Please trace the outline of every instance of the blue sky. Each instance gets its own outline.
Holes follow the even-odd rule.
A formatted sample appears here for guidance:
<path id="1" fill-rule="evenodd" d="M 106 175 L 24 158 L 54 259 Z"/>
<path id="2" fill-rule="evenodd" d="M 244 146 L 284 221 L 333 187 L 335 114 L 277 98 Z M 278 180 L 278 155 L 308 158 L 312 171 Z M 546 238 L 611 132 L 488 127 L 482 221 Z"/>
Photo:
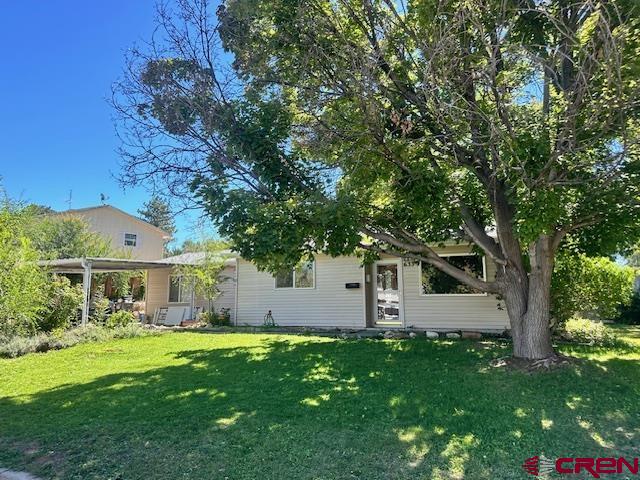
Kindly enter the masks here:
<path id="1" fill-rule="evenodd" d="M 0 19 L 0 43 L 3 53 L 0 74 L 0 174 L 3 186 L 12 198 L 47 205 L 57 210 L 67 209 L 70 190 L 72 192 L 71 207 L 76 208 L 99 204 L 101 192 L 109 197 L 108 202 L 133 214 L 150 195 L 142 188 L 122 190 L 113 176 L 119 170 L 118 143 L 112 120 L 113 112 L 107 101 L 112 83 L 120 77 L 127 48 L 150 37 L 153 30 L 155 0 L 63 1 L 21 0 L 3 3 Z M 197 215 L 177 217 L 178 240 L 203 235 L 195 226 Z"/>

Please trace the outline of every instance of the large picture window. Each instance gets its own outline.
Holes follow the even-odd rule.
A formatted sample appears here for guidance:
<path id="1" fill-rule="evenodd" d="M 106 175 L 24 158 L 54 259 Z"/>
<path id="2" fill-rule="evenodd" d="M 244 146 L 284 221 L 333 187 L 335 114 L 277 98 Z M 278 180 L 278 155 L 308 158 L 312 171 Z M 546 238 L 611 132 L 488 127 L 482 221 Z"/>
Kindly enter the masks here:
<path id="1" fill-rule="evenodd" d="M 191 301 L 192 289 L 192 282 L 190 282 L 188 277 L 181 275 L 171 275 L 169 281 L 169 294 L 168 303 L 188 303 Z"/>
<path id="2" fill-rule="evenodd" d="M 462 283 L 450 276 L 442 272 L 429 264 L 421 262 L 421 294 L 426 295 L 484 295 L 484 293 L 474 289 Z M 482 279 L 486 279 L 484 257 L 476 255 L 453 255 L 449 256 L 443 255 L 448 262 L 472 276 Z"/>
<path id="3" fill-rule="evenodd" d="M 297 288 L 299 289 L 310 288 L 315 288 L 315 277 L 314 273 L 315 267 L 315 262 L 309 261 L 301 264 L 293 269 L 282 270 L 275 275 L 275 288 Z"/>

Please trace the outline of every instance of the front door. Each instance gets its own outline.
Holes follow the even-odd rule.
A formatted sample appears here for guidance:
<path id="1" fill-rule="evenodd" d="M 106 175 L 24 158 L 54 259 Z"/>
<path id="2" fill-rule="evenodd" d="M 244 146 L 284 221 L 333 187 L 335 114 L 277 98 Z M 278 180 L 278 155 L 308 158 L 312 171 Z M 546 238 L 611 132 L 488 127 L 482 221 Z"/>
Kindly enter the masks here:
<path id="1" fill-rule="evenodd" d="M 378 263 L 375 265 L 376 271 L 376 291 L 375 295 L 377 316 L 376 317 L 376 325 L 381 326 L 399 326 L 402 324 L 401 313 L 400 297 L 399 266 L 397 262 L 391 263 Z"/>

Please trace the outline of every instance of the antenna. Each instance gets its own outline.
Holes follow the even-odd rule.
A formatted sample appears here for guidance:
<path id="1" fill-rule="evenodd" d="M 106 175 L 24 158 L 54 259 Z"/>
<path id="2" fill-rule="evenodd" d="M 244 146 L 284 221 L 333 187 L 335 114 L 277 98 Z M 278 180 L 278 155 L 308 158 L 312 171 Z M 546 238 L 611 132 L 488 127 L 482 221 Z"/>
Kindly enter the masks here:
<path id="1" fill-rule="evenodd" d="M 105 205 L 107 201 L 109 198 L 110 197 L 104 194 L 105 193 L 100 193 L 100 200 L 103 205 Z"/>
<path id="2" fill-rule="evenodd" d="M 71 209 L 72 199 L 72 191 L 70 188 L 69 193 L 67 201 L 66 199 L 67 206 L 69 210 Z"/>

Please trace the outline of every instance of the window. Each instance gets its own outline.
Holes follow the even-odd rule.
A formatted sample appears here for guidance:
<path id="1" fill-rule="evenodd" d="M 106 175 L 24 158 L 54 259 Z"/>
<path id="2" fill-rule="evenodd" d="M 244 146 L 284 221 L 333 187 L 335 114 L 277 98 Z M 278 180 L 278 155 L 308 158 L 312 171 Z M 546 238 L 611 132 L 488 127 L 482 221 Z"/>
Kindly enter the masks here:
<path id="1" fill-rule="evenodd" d="M 188 277 L 181 275 L 171 275 L 169 278 L 169 294 L 168 303 L 188 303 L 191 301 L 192 285 Z"/>
<path id="2" fill-rule="evenodd" d="M 426 295 L 444 295 L 448 294 L 459 295 L 483 295 L 485 294 L 464 284 L 426 263 L 421 262 L 421 294 Z M 444 255 L 449 263 L 463 270 L 467 273 L 484 280 L 486 277 L 484 261 L 484 256 L 470 255 L 455 255 L 448 256 Z"/>
<path id="3" fill-rule="evenodd" d="M 136 247 L 137 245 L 137 234 L 129 233 L 125 233 L 124 236 L 124 246 L 132 247 Z"/>
<path id="4" fill-rule="evenodd" d="M 275 288 L 296 288 L 300 289 L 305 288 L 314 288 L 315 283 L 314 278 L 315 262 L 309 261 L 301 264 L 293 269 L 280 271 L 275 276 Z"/>

